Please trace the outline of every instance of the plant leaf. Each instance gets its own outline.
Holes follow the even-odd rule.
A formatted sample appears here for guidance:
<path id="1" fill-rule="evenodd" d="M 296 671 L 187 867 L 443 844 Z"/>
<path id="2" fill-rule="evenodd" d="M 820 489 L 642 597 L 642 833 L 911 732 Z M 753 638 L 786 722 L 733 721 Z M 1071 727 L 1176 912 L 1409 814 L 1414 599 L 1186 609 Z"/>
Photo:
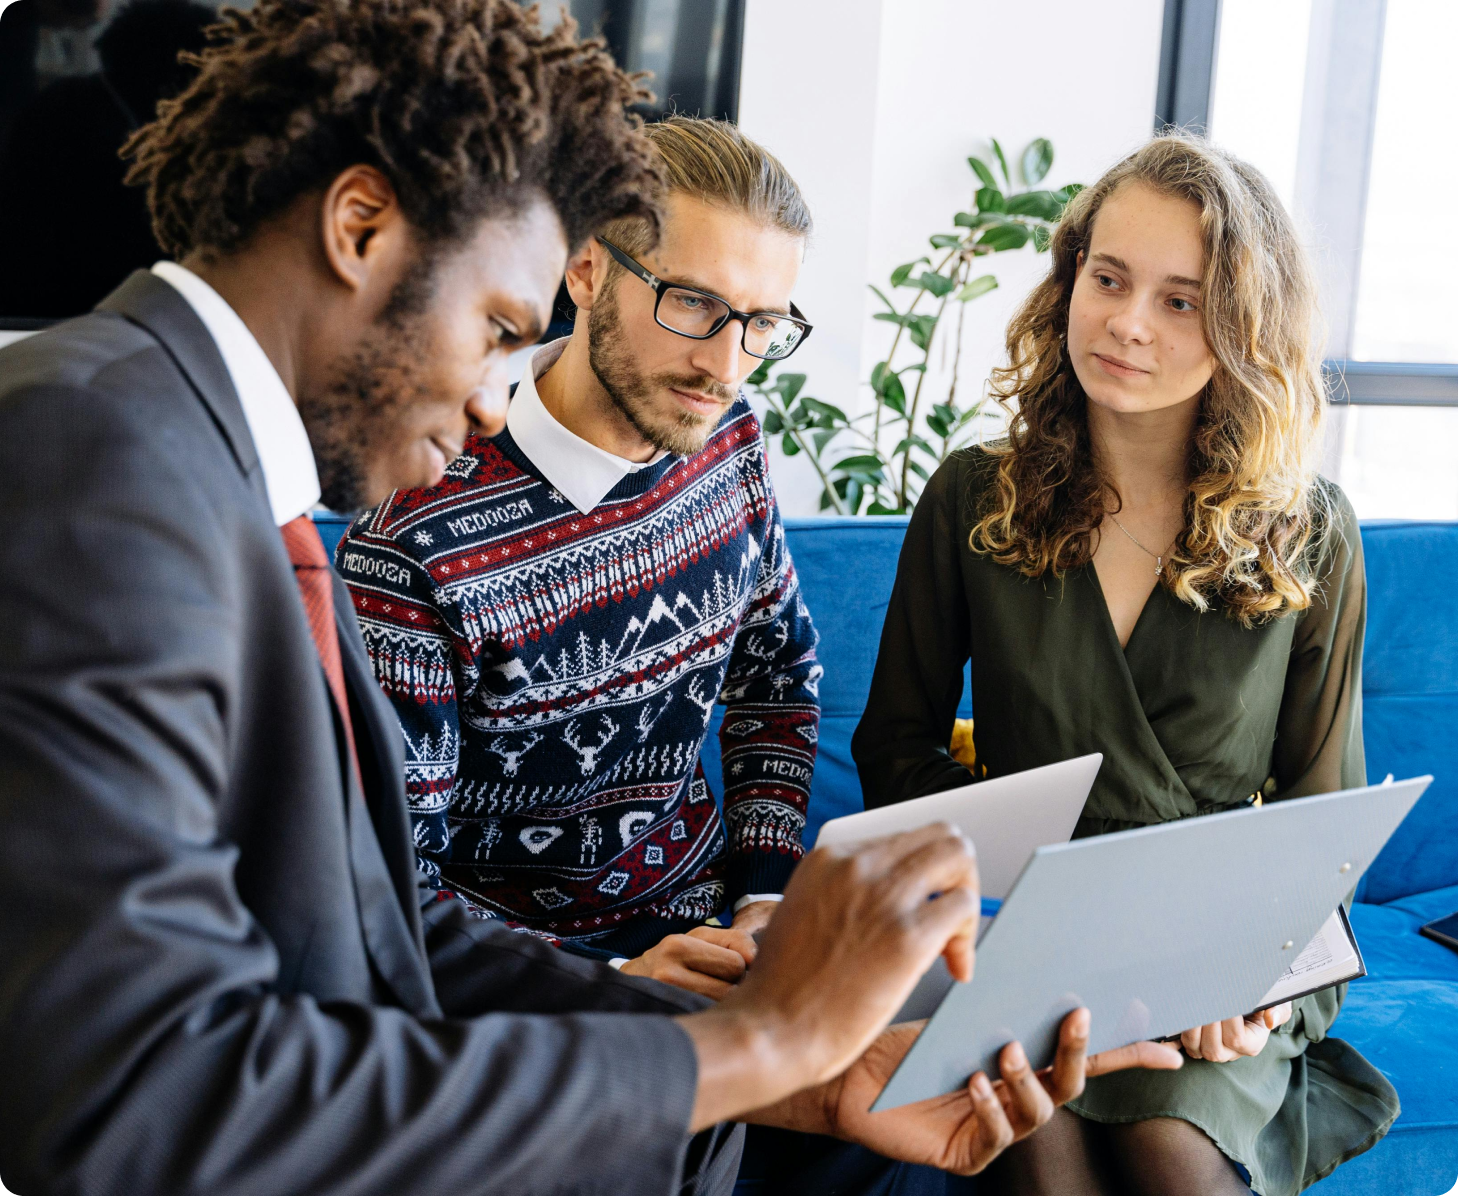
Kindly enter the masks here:
<path id="1" fill-rule="evenodd" d="M 780 434 L 784 429 L 784 423 L 779 413 L 774 408 L 766 411 L 765 415 L 762 421 L 762 427 L 766 435 L 773 436 Z"/>
<path id="2" fill-rule="evenodd" d="M 921 477 L 924 481 L 929 480 L 929 475 L 925 467 L 914 459 L 910 459 L 908 463 L 911 471 Z"/>
<path id="3" fill-rule="evenodd" d="M 904 387 L 898 375 L 894 373 L 887 373 L 880 391 L 882 402 L 893 411 L 904 417 L 906 408 L 906 396 Z"/>
<path id="4" fill-rule="evenodd" d="M 919 315 L 912 317 L 907 327 L 909 336 L 914 346 L 924 351 L 928 348 L 930 340 L 937 323 L 937 317 L 930 315 Z"/>
<path id="5" fill-rule="evenodd" d="M 904 327 L 913 317 L 893 312 L 878 312 L 873 314 L 873 318 L 879 320 L 899 325 Z"/>
<path id="6" fill-rule="evenodd" d="M 961 243 L 962 237 L 956 234 L 934 234 L 928 239 L 933 248 L 940 249 L 954 248 Z"/>
<path id="7" fill-rule="evenodd" d="M 887 307 L 892 312 L 896 311 L 895 306 L 889 299 L 880 289 L 873 284 L 869 284 L 869 288 Z"/>
<path id="8" fill-rule="evenodd" d="M 988 165 L 979 156 L 970 156 L 967 161 L 984 186 L 993 188 L 997 186 L 996 179 Z"/>
<path id="9" fill-rule="evenodd" d="M 1056 221 L 1061 215 L 1063 204 L 1052 191 L 1029 191 L 1008 197 L 1005 210 L 1008 214 L 1015 215 L 1031 216 L 1050 221 Z"/>
<path id="10" fill-rule="evenodd" d="M 879 456 L 872 454 L 858 454 L 837 460 L 832 468 L 838 471 L 850 472 L 854 470 L 874 470 L 878 472 L 882 469 L 883 463 Z"/>
<path id="11" fill-rule="evenodd" d="M 954 215 L 953 222 L 954 226 L 966 228 L 977 228 L 986 222 L 986 217 L 982 213 L 959 212 Z"/>
<path id="12" fill-rule="evenodd" d="M 1047 228 L 1040 225 L 1034 227 L 1032 231 L 1033 244 L 1036 252 L 1041 253 L 1047 250 L 1051 242 L 1052 232 Z"/>
<path id="13" fill-rule="evenodd" d="M 777 377 L 776 386 L 784 397 L 785 405 L 787 409 L 802 389 L 807 379 L 806 375 L 802 373 L 782 373 Z"/>
<path id="14" fill-rule="evenodd" d="M 915 260 L 901 265 L 895 268 L 890 275 L 890 282 L 893 287 L 900 287 L 905 285 L 913 269 L 922 264 L 931 265 L 929 259 L 923 256 Z"/>
<path id="15" fill-rule="evenodd" d="M 1006 157 L 997 139 L 991 138 L 990 143 L 1001 169 L 1004 180 L 1010 185 L 1012 181 Z"/>
<path id="16" fill-rule="evenodd" d="M 787 457 L 792 457 L 796 455 L 801 451 L 799 445 L 793 438 L 790 433 L 786 432 L 781 440 L 781 447 L 783 454 Z"/>
<path id="17" fill-rule="evenodd" d="M 1084 184 L 1072 183 L 1064 186 L 1054 193 L 1064 205 L 1068 202 L 1082 190 L 1084 189 Z"/>
<path id="18" fill-rule="evenodd" d="M 995 252 L 1020 248 L 1027 244 L 1030 238 L 1030 231 L 1024 226 L 1010 223 L 991 227 L 982 234 L 977 243 Z"/>
<path id="19" fill-rule="evenodd" d="M 901 455 L 913 447 L 918 448 L 932 456 L 936 456 L 936 451 L 921 435 L 913 434 L 905 437 L 898 443 L 892 453 L 893 457 Z"/>
<path id="20" fill-rule="evenodd" d="M 983 275 L 971 280 L 956 294 L 956 300 L 960 302 L 966 302 L 979 297 L 997 288 L 999 282 L 993 275 Z"/>
<path id="21" fill-rule="evenodd" d="M 975 198 L 979 211 L 985 213 L 1006 211 L 1006 202 L 1003 192 L 995 188 L 985 187 L 977 190 Z"/>
<path id="22" fill-rule="evenodd" d="M 918 285 L 936 297 L 940 298 L 950 293 L 955 287 L 955 280 L 941 274 L 930 271 L 924 271 L 916 281 Z"/>
<path id="23" fill-rule="evenodd" d="M 833 405 L 817 399 L 806 397 L 801 402 L 818 415 L 835 420 L 842 425 L 848 425 L 849 421 L 843 410 Z"/>
<path id="24" fill-rule="evenodd" d="M 813 443 L 816 456 L 820 456 L 828 444 L 840 434 L 840 428 L 816 431 L 813 436 Z"/>
<path id="25" fill-rule="evenodd" d="M 1052 143 L 1046 138 L 1037 138 L 1025 148 L 1021 161 L 1021 167 L 1024 180 L 1028 186 L 1035 186 L 1045 178 L 1052 164 L 1054 153 Z"/>
<path id="26" fill-rule="evenodd" d="M 873 501 L 867 509 L 867 515 L 898 515 L 906 513 L 898 508 L 886 506 L 878 501 Z"/>
<path id="27" fill-rule="evenodd" d="M 762 362 L 746 380 L 748 385 L 757 387 L 762 385 L 768 378 L 770 370 L 770 362 L 766 360 Z"/>

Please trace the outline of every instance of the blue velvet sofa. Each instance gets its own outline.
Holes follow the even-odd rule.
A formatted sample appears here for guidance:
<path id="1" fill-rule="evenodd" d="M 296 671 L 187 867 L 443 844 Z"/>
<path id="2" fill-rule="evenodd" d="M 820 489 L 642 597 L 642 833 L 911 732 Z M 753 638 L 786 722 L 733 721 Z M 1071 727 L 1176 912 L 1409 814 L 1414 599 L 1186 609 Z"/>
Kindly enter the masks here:
<path id="1" fill-rule="evenodd" d="M 1444 1196 L 1458 1185 L 1458 954 L 1418 934 L 1420 924 L 1458 910 L 1458 523 L 1379 522 L 1362 527 L 1370 598 L 1364 666 L 1365 740 L 1369 778 L 1433 774 L 1437 779 L 1362 881 L 1352 919 L 1371 974 L 1353 984 L 1333 1033 L 1349 1041 L 1390 1078 L 1402 1097 L 1403 1113 L 1386 1139 L 1310 1190 L 1320 1196 Z M 906 520 L 889 518 L 789 520 L 787 537 L 821 639 L 823 724 L 806 838 L 811 843 L 822 821 L 862 808 L 860 790 L 849 741 L 863 709 Z M 705 759 L 715 791 L 719 792 L 717 735 L 710 736 Z M 343 526 L 330 521 L 324 535 L 331 548 Z"/>

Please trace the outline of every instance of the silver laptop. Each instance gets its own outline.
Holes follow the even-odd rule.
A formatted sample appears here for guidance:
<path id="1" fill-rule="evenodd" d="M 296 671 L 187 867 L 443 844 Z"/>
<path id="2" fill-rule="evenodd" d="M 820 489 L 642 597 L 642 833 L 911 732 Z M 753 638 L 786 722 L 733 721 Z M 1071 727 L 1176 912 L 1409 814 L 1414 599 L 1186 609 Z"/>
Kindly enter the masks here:
<path id="1" fill-rule="evenodd" d="M 1004 899 L 1038 847 L 1069 841 L 1102 761 L 1102 754 L 1092 754 L 832 820 L 822 825 L 816 846 L 855 842 L 919 828 L 941 820 L 955 825 L 971 840 L 977 852 L 980 883 L 984 897 Z"/>
<path id="2" fill-rule="evenodd" d="M 979 1069 L 996 1078 L 996 1055 L 1009 1041 L 1020 1040 L 1037 1068 L 1051 1063 L 1062 1017 L 1082 1005 L 1092 1010 L 1090 1054 L 1251 1012 L 1346 897 L 1432 780 L 1423 778 L 1291 800 L 1038 848 L 978 946 L 973 980 L 950 985 L 926 1027 L 871 1109 L 878 1111 L 958 1090 Z"/>

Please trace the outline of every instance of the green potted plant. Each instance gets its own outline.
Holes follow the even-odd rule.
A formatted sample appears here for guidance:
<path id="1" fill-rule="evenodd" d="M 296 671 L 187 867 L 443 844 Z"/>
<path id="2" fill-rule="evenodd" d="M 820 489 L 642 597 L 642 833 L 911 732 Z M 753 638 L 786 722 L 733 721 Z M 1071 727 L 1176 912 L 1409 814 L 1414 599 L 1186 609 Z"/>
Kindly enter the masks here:
<path id="1" fill-rule="evenodd" d="M 771 378 L 768 362 L 747 379 L 750 392 L 765 401 L 763 424 L 767 436 L 777 437 L 785 456 L 806 455 L 822 482 L 821 509 L 844 515 L 909 513 L 930 473 L 959 444 L 985 404 L 980 387 L 972 403 L 962 402 L 958 392 L 963 323 L 967 304 L 998 287 L 995 276 L 981 271 L 981 259 L 992 254 L 1031 248 L 1043 253 L 1066 203 L 1082 186 L 1073 183 L 1056 190 L 1038 189 L 1053 164 L 1053 145 L 1044 137 L 1027 145 L 1018 161 L 1022 187 L 1017 187 L 1001 145 L 993 138 L 988 158 L 973 155 L 967 159 L 977 183 L 969 209 L 952 216 L 953 231 L 929 236 L 931 253 L 895 267 L 886 290 L 869 287 L 885 309 L 873 318 L 895 326 L 885 357 L 874 366 L 869 382 L 875 400 L 870 411 L 851 419 L 837 406 L 803 394 L 806 375 L 785 371 Z M 955 336 L 952 366 L 945 394 L 933 395 L 927 385 L 928 368 L 938 336 Z M 891 296 L 899 291 L 910 292 L 899 307 Z"/>

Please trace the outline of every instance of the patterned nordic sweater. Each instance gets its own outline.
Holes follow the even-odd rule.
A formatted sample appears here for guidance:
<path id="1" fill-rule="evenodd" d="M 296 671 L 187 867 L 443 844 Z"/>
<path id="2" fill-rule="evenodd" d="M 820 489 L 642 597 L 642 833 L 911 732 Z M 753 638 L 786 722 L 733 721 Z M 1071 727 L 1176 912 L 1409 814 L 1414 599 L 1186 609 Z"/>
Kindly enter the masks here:
<path id="1" fill-rule="evenodd" d="M 350 587 L 376 674 L 399 714 L 406 740 L 406 775 L 418 849 L 425 868 L 484 912 L 521 927 L 587 947 L 606 934 L 615 953 L 639 952 L 673 928 L 704 920 L 744 893 L 780 891 L 799 857 L 819 722 L 816 637 L 786 546 L 757 419 L 741 397 L 696 457 L 665 459 L 624 478 L 589 515 L 582 515 L 537 472 L 506 431 L 493 440 L 473 438 L 436 488 L 398 493 L 353 523 L 335 560 Z M 708 790 L 699 758 L 716 697 L 727 707 L 720 735 L 725 781 L 723 818 Z"/>

